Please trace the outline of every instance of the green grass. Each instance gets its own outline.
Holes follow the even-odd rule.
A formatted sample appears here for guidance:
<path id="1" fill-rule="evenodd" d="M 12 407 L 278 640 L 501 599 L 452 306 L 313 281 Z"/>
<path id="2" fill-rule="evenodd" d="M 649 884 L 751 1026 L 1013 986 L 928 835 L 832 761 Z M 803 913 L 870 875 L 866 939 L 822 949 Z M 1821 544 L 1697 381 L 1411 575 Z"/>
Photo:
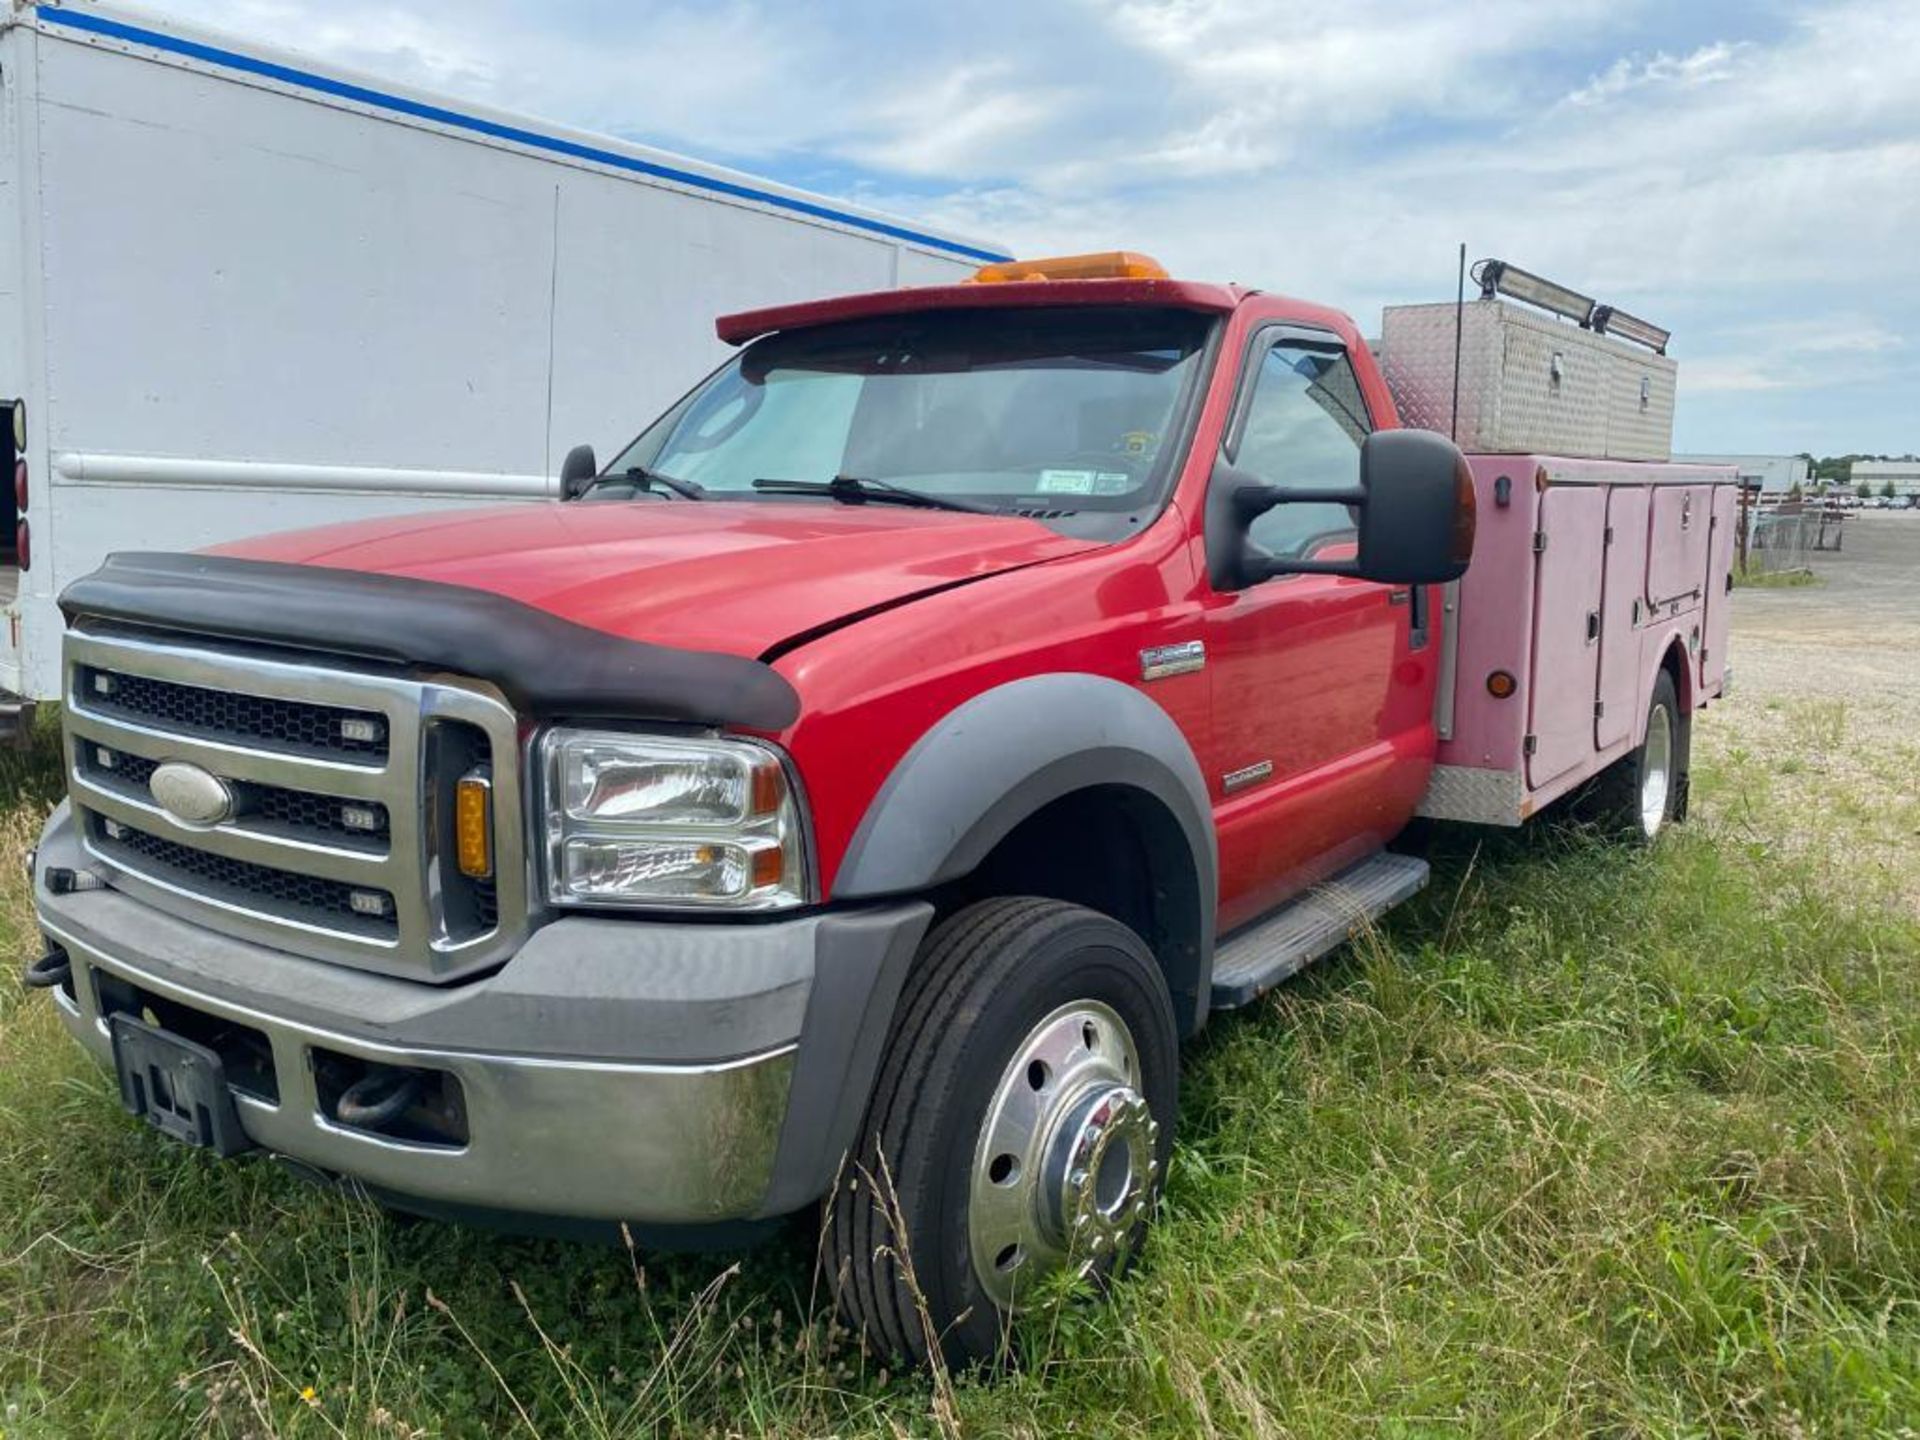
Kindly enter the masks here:
<path id="1" fill-rule="evenodd" d="M 1800 568 L 1772 571 L 1735 564 L 1732 583 L 1739 588 L 1797 588 L 1817 586 L 1825 582 L 1810 568 Z"/>
<path id="2" fill-rule="evenodd" d="M 0 1429 L 8 1440 L 70 1435 L 405 1436 L 726 1434 L 1301 1435 L 1913 1435 L 1920 1402 L 1920 929 L 1902 911 L 1825 891 L 1767 845 L 1764 771 L 1700 776 L 1707 805 L 1739 822 L 1695 825 L 1646 855 L 1549 832 L 1513 839 L 1435 838 L 1435 883 L 1422 901 L 1247 1015 L 1216 1023 L 1189 1057 L 1167 1215 L 1109 1305 L 1071 1304 L 1027 1325 L 1027 1366 L 998 1380 L 893 1373 L 836 1333 L 815 1291 L 805 1225 L 745 1256 L 665 1258 L 399 1220 L 252 1162 L 217 1164 L 164 1143 L 120 1114 L 108 1080 L 75 1055 L 43 999 L 0 986 Z M 52 790 L 43 766 L 0 770 L 14 849 Z M 0 894 L 16 951 L 28 945 L 19 868 L 0 856 Z"/>

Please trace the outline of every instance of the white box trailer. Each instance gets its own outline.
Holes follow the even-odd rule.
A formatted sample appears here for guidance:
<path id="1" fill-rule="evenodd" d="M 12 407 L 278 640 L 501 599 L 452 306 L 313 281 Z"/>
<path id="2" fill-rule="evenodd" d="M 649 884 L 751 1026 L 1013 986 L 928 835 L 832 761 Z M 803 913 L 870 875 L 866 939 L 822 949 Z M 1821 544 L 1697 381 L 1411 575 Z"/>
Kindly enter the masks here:
<path id="1" fill-rule="evenodd" d="M 115 6 L 0 2 L 0 403 L 23 403 L 27 514 L 0 499 L 0 691 L 48 699 L 59 692 L 60 590 L 116 549 L 188 549 L 278 529 L 496 497 L 548 497 L 564 452 L 583 441 L 607 453 L 720 359 L 713 316 L 781 301 L 956 278 L 1005 253 L 997 247 L 649 148 L 465 104 Z M 12 553 L 18 517 L 27 520 L 31 566 Z"/>

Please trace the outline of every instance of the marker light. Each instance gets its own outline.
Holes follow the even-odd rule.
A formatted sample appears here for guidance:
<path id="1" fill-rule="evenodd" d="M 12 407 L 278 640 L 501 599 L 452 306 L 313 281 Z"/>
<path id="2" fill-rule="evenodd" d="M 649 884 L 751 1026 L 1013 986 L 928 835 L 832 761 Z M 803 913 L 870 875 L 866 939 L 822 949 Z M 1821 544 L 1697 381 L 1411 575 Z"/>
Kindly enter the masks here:
<path id="1" fill-rule="evenodd" d="M 457 782 L 455 800 L 455 832 L 457 867 L 462 875 L 475 879 L 487 879 L 493 874 L 493 860 L 491 834 L 491 777 L 483 770 L 474 770 L 465 775 Z"/>
<path id="2" fill-rule="evenodd" d="M 1593 327 L 1596 331 L 1626 339 L 1644 345 L 1658 354 L 1664 354 L 1671 332 L 1607 305 L 1599 305 L 1593 315 Z"/>
<path id="3" fill-rule="evenodd" d="M 1591 322 L 1596 302 L 1587 296 L 1497 259 L 1486 259 L 1474 266 L 1474 277 L 1481 286 L 1482 298 L 1492 298 L 1497 293 L 1554 312 L 1587 327 Z"/>
<path id="4" fill-rule="evenodd" d="M 1152 258 L 1136 252 L 1114 251 L 1022 261 L 1016 260 L 982 266 L 971 279 L 978 283 L 1002 283 L 1020 281 L 1115 279 L 1164 280 L 1170 278 L 1165 268 Z"/>
<path id="5" fill-rule="evenodd" d="M 375 918 L 383 918 L 389 914 L 389 897 L 382 891 L 356 889 L 349 892 L 349 906 L 354 913 Z"/>
<path id="6" fill-rule="evenodd" d="M 1517 691 L 1517 681 L 1512 673 L 1502 670 L 1496 670 L 1487 675 L 1486 686 L 1489 694 L 1498 699 L 1511 698 Z"/>

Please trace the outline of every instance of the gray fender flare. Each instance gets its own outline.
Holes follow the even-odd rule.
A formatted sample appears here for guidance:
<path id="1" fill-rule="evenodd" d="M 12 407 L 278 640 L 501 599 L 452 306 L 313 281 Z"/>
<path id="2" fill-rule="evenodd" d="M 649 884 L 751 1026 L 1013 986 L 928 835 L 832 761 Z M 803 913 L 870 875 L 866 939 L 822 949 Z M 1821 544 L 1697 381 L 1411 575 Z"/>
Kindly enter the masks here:
<path id="1" fill-rule="evenodd" d="M 1084 673 L 1056 673 L 1025 678 L 984 691 L 940 719 L 902 758 L 871 802 L 847 850 L 830 898 L 845 901 L 919 893 L 969 873 L 1020 823 L 1056 799 L 1097 785 L 1139 789 L 1157 800 L 1177 823 L 1191 855 L 1197 892 L 1197 993 L 1181 1008 L 1193 1029 L 1203 1020 L 1211 967 L 1219 864 L 1211 803 L 1202 770 L 1184 734 L 1163 709 L 1139 690 L 1110 678 Z"/>

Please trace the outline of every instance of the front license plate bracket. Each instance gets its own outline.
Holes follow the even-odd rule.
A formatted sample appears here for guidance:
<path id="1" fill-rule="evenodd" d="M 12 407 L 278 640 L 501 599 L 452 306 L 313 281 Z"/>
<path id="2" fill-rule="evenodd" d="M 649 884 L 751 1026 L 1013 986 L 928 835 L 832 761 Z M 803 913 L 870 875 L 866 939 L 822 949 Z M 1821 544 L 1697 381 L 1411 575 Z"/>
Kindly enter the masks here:
<path id="1" fill-rule="evenodd" d="M 206 1047 L 123 1013 L 109 1017 L 109 1028 L 122 1100 L 128 1111 L 175 1140 L 226 1157 L 253 1148 L 242 1127 L 220 1056 Z"/>

